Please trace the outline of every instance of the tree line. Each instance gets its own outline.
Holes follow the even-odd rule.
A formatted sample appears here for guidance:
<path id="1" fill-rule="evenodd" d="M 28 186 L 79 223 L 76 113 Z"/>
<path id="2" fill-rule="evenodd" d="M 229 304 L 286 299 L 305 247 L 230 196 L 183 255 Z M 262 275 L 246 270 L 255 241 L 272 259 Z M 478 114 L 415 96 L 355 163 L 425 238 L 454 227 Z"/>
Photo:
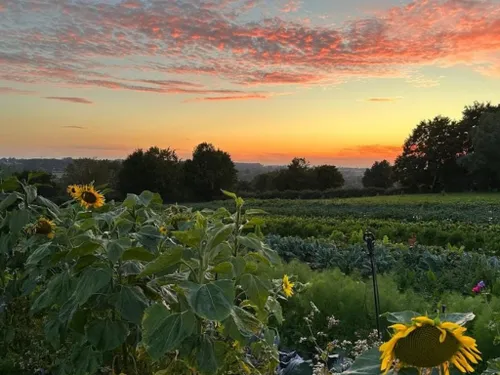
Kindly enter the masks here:
<path id="1" fill-rule="evenodd" d="M 429 192 L 492 191 L 500 188 L 500 106 L 477 102 L 465 107 L 460 120 L 455 120 L 439 115 L 431 119 L 420 122 L 405 141 L 403 147 L 402 152 L 396 159 L 393 166 L 386 160 L 374 163 L 372 167 L 366 170 L 363 179 L 363 186 L 370 187 L 389 188 L 396 183 L 410 192 Z"/>
<path id="2" fill-rule="evenodd" d="M 146 190 L 160 193 L 166 202 L 184 202 L 205 201 L 222 198 L 221 189 L 237 191 L 240 195 L 268 198 L 325 198 L 382 194 L 452 191 L 489 191 L 500 189 L 500 105 L 474 102 L 471 106 L 465 106 L 460 121 L 441 116 L 420 122 L 405 141 L 401 153 L 396 159 L 393 166 L 388 160 L 377 161 L 365 171 L 362 180 L 364 189 L 343 189 L 344 177 L 337 167 L 332 165 L 311 166 L 305 158 L 296 157 L 286 167 L 257 175 L 250 181 L 240 180 L 234 163 L 228 153 L 207 142 L 199 144 L 193 151 L 191 158 L 182 161 L 173 149 L 154 147 L 136 150 L 124 160 L 74 159 L 70 162 L 65 159 L 66 166 L 62 176 L 58 181 L 49 173 L 37 173 L 32 181 L 38 184 L 42 195 L 56 199 L 65 199 L 65 187 L 70 184 L 85 184 L 93 182 L 96 187 L 105 186 L 111 188 L 107 198 L 121 200 L 129 193 L 139 193 Z M 15 172 L 20 179 L 27 179 L 29 171 Z"/>

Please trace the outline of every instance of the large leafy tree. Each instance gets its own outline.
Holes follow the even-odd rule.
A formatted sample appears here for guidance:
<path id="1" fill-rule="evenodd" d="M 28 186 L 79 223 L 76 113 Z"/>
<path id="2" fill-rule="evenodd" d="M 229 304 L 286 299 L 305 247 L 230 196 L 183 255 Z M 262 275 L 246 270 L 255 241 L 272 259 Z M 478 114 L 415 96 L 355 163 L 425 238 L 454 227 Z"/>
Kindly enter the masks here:
<path id="1" fill-rule="evenodd" d="M 449 190 L 463 190 L 466 186 L 466 170 L 457 163 L 457 159 L 464 154 L 464 139 L 458 123 L 446 117 L 437 116 L 433 119 L 421 122 L 414 130 L 404 143 L 403 152 L 396 160 L 394 168 L 395 176 L 403 185 L 408 187 L 429 189 L 433 191 L 444 189 Z"/>
<path id="2" fill-rule="evenodd" d="M 322 190 L 341 187 L 344 183 L 344 178 L 341 172 L 337 168 L 336 166 L 330 165 L 322 165 L 313 168 L 311 172 L 317 189 Z"/>
<path id="3" fill-rule="evenodd" d="M 237 171 L 233 162 L 228 153 L 216 148 L 211 144 L 205 142 L 198 145 L 193 152 L 192 159 L 188 160 L 184 163 L 185 183 L 191 194 L 191 199 L 200 200 L 209 200 L 221 197 L 221 189 L 230 190 L 237 183 Z"/>
<path id="4" fill-rule="evenodd" d="M 370 168 L 365 170 L 362 181 L 364 187 L 369 187 L 388 188 L 393 185 L 393 169 L 390 163 L 386 159 L 379 162 L 375 162 Z"/>
<path id="5" fill-rule="evenodd" d="M 139 149 L 128 156 L 124 161 L 119 176 L 119 189 L 123 194 L 132 193 L 139 193 L 145 190 L 159 193 L 164 199 L 171 202 L 180 199 L 181 166 L 178 157 L 175 151 L 169 148 L 165 149 L 161 149 L 157 147 L 151 147 L 146 151 Z"/>
<path id="6" fill-rule="evenodd" d="M 106 185 L 113 189 L 116 189 L 118 184 L 118 177 L 121 167 L 121 161 L 117 160 L 96 159 L 86 158 L 79 159 L 74 159 L 65 169 L 62 179 L 64 185 L 79 184 L 88 184 L 93 182 L 97 186 L 102 185 Z"/>
<path id="7" fill-rule="evenodd" d="M 472 151 L 461 159 L 461 163 L 472 173 L 479 188 L 485 189 L 490 188 L 500 188 L 500 108 L 494 112 L 490 111 L 486 111 L 481 115 L 478 126 L 472 129 L 471 146 Z"/>

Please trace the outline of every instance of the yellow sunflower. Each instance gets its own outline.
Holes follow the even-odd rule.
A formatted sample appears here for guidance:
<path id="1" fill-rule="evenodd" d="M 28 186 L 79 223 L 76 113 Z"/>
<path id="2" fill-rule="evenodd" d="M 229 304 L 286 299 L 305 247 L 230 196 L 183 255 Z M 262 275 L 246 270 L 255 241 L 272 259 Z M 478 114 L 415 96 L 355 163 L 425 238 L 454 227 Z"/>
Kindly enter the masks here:
<path id="1" fill-rule="evenodd" d="M 56 225 L 54 222 L 46 218 L 42 217 L 35 223 L 35 224 L 33 229 L 34 233 L 38 234 L 45 235 L 50 239 L 54 238 Z"/>
<path id="2" fill-rule="evenodd" d="M 77 198 L 80 192 L 81 188 L 81 186 L 79 185 L 70 185 L 67 187 L 67 191 L 69 195 L 73 198 Z"/>
<path id="3" fill-rule="evenodd" d="M 96 190 L 92 184 L 88 185 L 84 185 L 79 188 L 78 194 L 75 198 L 83 207 L 87 208 L 98 208 L 104 206 L 105 199 L 103 195 Z"/>
<path id="4" fill-rule="evenodd" d="M 390 327 L 394 330 L 392 338 L 380 347 L 381 354 L 381 370 L 386 374 L 397 360 L 401 366 L 408 366 L 423 369 L 438 368 L 442 369 L 444 375 L 449 375 L 449 368 L 452 363 L 461 373 L 474 372 L 470 364 L 477 364 L 481 357 L 474 338 L 464 335 L 466 328 L 452 322 L 441 322 L 437 319 L 433 320 L 426 316 L 412 318 L 412 324 L 395 324 Z"/>
<path id="5" fill-rule="evenodd" d="M 160 234 L 165 235 L 168 233 L 168 229 L 164 226 L 161 226 L 159 229 Z"/>
<path id="6" fill-rule="evenodd" d="M 290 282 L 289 279 L 288 275 L 285 274 L 283 277 L 282 282 L 282 288 L 284 293 L 286 297 L 291 297 L 293 294 L 293 289 L 294 283 Z"/>

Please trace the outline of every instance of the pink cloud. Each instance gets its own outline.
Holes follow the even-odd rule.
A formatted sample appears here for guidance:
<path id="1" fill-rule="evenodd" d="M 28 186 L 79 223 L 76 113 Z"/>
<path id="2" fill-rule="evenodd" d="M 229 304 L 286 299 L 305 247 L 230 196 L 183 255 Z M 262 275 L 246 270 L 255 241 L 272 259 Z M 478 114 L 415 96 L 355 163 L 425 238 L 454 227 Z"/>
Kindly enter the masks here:
<path id="1" fill-rule="evenodd" d="M 0 15 L 0 24 L 5 25 L 2 35 L 3 48 L 0 54 L 0 80 L 74 87 L 95 87 L 162 94 L 229 96 L 262 95 L 248 92 L 248 85 L 289 85 L 334 84 L 364 77 L 399 77 L 416 86 L 427 87 L 439 84 L 438 80 L 415 74 L 419 67 L 430 65 L 451 66 L 464 63 L 477 71 L 495 76 L 499 59 L 495 56 L 500 50 L 500 4 L 493 0 L 415 0 L 406 5 L 393 7 L 364 18 L 350 20 L 336 27 L 316 25 L 312 22 L 286 21 L 278 16 L 249 22 L 242 16 L 250 9 L 263 6 L 261 0 L 172 0 L 167 2 L 158 0 L 128 0 L 115 4 L 109 2 L 91 3 L 81 0 L 38 1 L 18 0 L 4 0 L 4 10 Z M 206 86 L 181 77 L 188 74 L 210 76 L 217 88 Z M 289 0 L 284 10 L 292 11 L 299 2 Z M 30 22 L 35 14 L 38 22 Z M 138 77 L 133 81 L 124 77 Z"/>
<path id="2" fill-rule="evenodd" d="M 295 12 L 299 10 L 300 4 L 298 0 L 288 0 L 281 10 L 282 12 L 287 13 Z"/>
<path id="3" fill-rule="evenodd" d="M 56 100 L 64 101 L 69 102 L 83 104 L 93 104 L 93 102 L 84 98 L 74 97 L 45 97 L 45 99 Z"/>

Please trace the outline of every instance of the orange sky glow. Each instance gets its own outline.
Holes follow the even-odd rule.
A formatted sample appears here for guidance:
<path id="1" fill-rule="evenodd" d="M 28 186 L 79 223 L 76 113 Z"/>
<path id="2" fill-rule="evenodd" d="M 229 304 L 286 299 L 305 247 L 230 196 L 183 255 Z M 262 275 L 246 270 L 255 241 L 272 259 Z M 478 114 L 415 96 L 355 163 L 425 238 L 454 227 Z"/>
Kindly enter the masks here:
<path id="1" fill-rule="evenodd" d="M 181 158 L 188 158 L 196 145 L 206 141 L 230 153 L 234 161 L 286 164 L 294 157 L 305 157 L 313 164 L 365 167 L 380 159 L 395 160 L 405 139 L 419 122 L 441 114 L 458 120 L 464 107 L 476 101 L 500 102 L 500 0 L 354 0 L 347 2 L 314 0 L 1 0 L 0 8 L 0 157 L 90 157 L 123 158 L 135 149 L 156 146 L 174 148 Z"/>

